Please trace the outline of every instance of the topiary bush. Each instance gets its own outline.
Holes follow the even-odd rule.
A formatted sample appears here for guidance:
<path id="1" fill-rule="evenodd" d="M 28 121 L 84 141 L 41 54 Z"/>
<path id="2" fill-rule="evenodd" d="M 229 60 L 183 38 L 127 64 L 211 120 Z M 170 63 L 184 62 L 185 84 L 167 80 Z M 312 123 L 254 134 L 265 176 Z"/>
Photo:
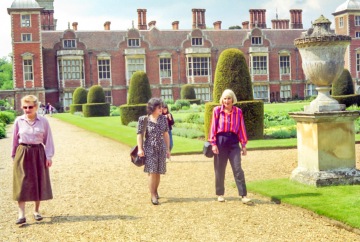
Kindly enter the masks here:
<path id="1" fill-rule="evenodd" d="M 350 72 L 346 69 L 345 68 L 339 78 L 335 81 L 334 82 L 332 86 L 332 94 L 333 96 L 352 95 L 354 94 L 354 86 L 352 78 Z"/>
<path id="2" fill-rule="evenodd" d="M 358 94 L 354 94 L 352 95 L 347 95 L 337 96 L 333 96 L 333 98 L 337 100 L 339 103 L 340 104 L 345 104 L 347 108 L 353 105 L 355 105 L 360 106 L 360 95 Z"/>
<path id="3" fill-rule="evenodd" d="M 82 104 L 85 104 L 87 101 L 87 93 L 86 89 L 82 87 L 77 87 L 79 88 L 76 88 L 73 94 L 73 104 L 70 105 L 70 113 L 73 114 L 76 112 L 82 112 Z"/>
<path id="4" fill-rule="evenodd" d="M 151 98 L 152 94 L 151 95 L 151 90 L 148 78 L 145 72 L 141 71 L 136 71 L 132 76 L 130 82 L 128 94 L 128 103 L 126 104 L 133 105 L 144 103 L 147 103 L 150 98 Z"/>
<path id="5" fill-rule="evenodd" d="M 196 94 L 194 88 L 191 84 L 186 84 L 181 87 L 181 91 L 180 93 L 181 99 L 196 99 Z"/>
<path id="6" fill-rule="evenodd" d="M 120 112 L 120 116 L 122 124 L 126 125 L 131 122 L 135 121 L 137 122 L 139 117 L 147 114 L 146 108 L 148 100 L 150 99 L 152 95 L 149 81 L 147 76 L 145 72 L 141 71 L 136 71 L 132 76 L 129 86 L 128 97 L 127 104 L 119 106 Z"/>
<path id="7" fill-rule="evenodd" d="M 98 85 L 95 85 L 90 88 L 88 93 L 87 96 L 87 103 L 82 105 L 82 110 L 85 118 L 86 117 L 94 117 L 109 116 L 110 114 L 110 105 L 109 103 L 105 103 L 105 95 L 102 87 Z"/>
<path id="8" fill-rule="evenodd" d="M 251 78 L 245 57 L 242 51 L 232 48 L 223 51 L 220 55 L 216 68 L 215 75 L 215 79 L 213 91 L 213 100 L 218 103 L 222 94 L 225 89 L 230 89 L 234 92 L 236 96 L 238 101 L 244 101 L 253 100 L 253 90 L 251 80 Z"/>

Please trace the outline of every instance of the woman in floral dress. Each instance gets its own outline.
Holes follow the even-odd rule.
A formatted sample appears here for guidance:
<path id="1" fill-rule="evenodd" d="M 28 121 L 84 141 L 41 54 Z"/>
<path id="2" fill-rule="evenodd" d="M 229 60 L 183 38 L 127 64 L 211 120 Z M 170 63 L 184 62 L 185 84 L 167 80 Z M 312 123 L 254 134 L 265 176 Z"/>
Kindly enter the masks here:
<path id="1" fill-rule="evenodd" d="M 168 126 L 167 119 L 162 113 L 163 101 L 159 98 L 151 98 L 147 105 L 147 116 L 141 116 L 138 121 L 137 139 L 138 151 L 138 155 L 146 157 L 144 172 L 149 173 L 149 188 L 151 195 L 151 201 L 153 205 L 159 205 L 158 201 L 159 197 L 158 193 L 158 189 L 160 181 L 160 174 L 166 174 L 166 158 L 170 157 Z M 145 123 L 144 121 L 147 117 L 147 125 L 145 135 L 145 141 L 143 141 L 143 137 L 142 130 Z"/>

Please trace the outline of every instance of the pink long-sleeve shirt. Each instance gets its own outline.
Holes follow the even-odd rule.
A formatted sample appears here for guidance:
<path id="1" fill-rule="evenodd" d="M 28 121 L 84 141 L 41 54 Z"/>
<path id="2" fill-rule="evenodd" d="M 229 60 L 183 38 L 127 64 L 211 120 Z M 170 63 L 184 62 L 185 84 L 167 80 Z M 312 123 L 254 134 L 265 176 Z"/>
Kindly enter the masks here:
<path id="1" fill-rule="evenodd" d="M 32 125 L 25 119 L 25 115 L 21 116 L 17 117 L 14 123 L 13 134 L 12 159 L 13 157 L 14 159 L 17 147 L 20 143 L 31 144 L 43 144 L 45 149 L 46 159 L 51 160 L 54 155 L 54 145 L 51 131 L 50 126 L 47 119 L 39 115 L 36 117 L 35 121 Z"/>
<path id="2" fill-rule="evenodd" d="M 209 137 L 209 141 L 212 145 L 216 145 L 216 134 L 223 132 L 232 132 L 236 134 L 243 148 L 245 147 L 248 141 L 242 110 L 234 106 L 232 107 L 232 111 L 229 113 L 225 113 L 223 104 L 214 108 L 213 112 L 212 121 Z"/>

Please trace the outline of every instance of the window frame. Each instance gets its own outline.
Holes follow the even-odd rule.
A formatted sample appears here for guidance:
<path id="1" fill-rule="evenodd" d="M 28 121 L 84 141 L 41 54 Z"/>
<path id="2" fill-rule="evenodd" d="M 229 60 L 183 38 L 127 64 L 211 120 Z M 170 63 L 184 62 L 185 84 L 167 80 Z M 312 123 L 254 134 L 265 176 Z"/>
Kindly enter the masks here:
<path id="1" fill-rule="evenodd" d="M 280 85 L 280 98 L 283 99 L 291 99 L 292 95 L 291 94 L 291 85 L 289 84 L 285 84 L 287 85 Z"/>
<path id="2" fill-rule="evenodd" d="M 128 38 L 128 39 L 127 43 L 128 47 L 139 47 L 141 46 L 140 42 L 140 38 Z"/>
<path id="3" fill-rule="evenodd" d="M 291 74 L 291 60 L 290 55 L 279 55 L 279 71 L 280 75 L 287 75 Z M 281 60 L 285 58 L 286 58 L 288 59 L 286 60 Z"/>
<path id="4" fill-rule="evenodd" d="M 32 42 L 32 34 L 30 33 L 23 33 L 22 32 L 21 37 L 22 42 Z"/>
<path id="5" fill-rule="evenodd" d="M 260 36 L 252 36 L 251 39 L 251 45 L 263 45 L 262 37 Z"/>
<path id="6" fill-rule="evenodd" d="M 266 55 L 253 55 L 251 59 L 252 63 L 251 67 L 251 71 L 252 75 L 267 75 L 268 73 L 268 56 Z M 256 60 L 254 59 L 260 59 L 258 60 L 254 61 Z"/>
<path id="7" fill-rule="evenodd" d="M 269 100 L 269 86 L 267 85 L 254 85 L 253 88 L 253 93 L 254 99 L 261 100 Z"/>
<path id="8" fill-rule="evenodd" d="M 76 42 L 76 40 L 74 39 L 64 39 L 63 42 L 63 48 L 66 49 L 73 49 L 77 47 Z"/>
<path id="9" fill-rule="evenodd" d="M 191 42 L 192 46 L 203 46 L 203 38 L 201 37 L 192 37 Z"/>
<path id="10" fill-rule="evenodd" d="M 31 58 L 23 58 L 23 80 L 26 81 L 33 81 L 34 79 L 34 74 L 33 63 L 33 59 Z M 28 62 L 32 62 L 30 64 L 26 63 Z"/>
<path id="11" fill-rule="evenodd" d="M 99 58 L 97 59 L 98 71 L 98 79 L 101 80 L 107 80 L 111 79 L 111 62 L 110 58 Z M 105 68 L 106 70 L 103 69 Z M 104 63 L 105 62 L 107 63 Z"/>
<path id="12" fill-rule="evenodd" d="M 160 92 L 161 96 L 161 99 L 164 100 L 173 100 L 173 92 L 172 88 L 161 88 Z"/>
<path id="13" fill-rule="evenodd" d="M 355 26 L 360 26 L 360 15 L 355 15 L 354 18 L 354 22 Z"/>
<path id="14" fill-rule="evenodd" d="M 78 58 L 60 58 L 58 61 L 59 76 L 59 80 L 67 81 L 68 80 L 83 80 L 84 78 L 83 61 L 85 60 Z"/>
<path id="15" fill-rule="evenodd" d="M 159 60 L 159 74 L 160 78 L 172 78 L 172 61 L 171 57 L 160 57 Z"/>
<path id="16" fill-rule="evenodd" d="M 112 91 L 110 90 L 104 90 L 105 100 L 106 103 L 112 104 Z"/>
<path id="17" fill-rule="evenodd" d="M 22 14 L 21 17 L 21 27 L 26 28 L 32 27 L 31 26 L 31 14 Z M 28 17 L 26 20 L 25 17 Z"/>
<path id="18" fill-rule="evenodd" d="M 343 28 L 344 26 L 344 17 L 339 17 L 339 28 Z"/>
<path id="19" fill-rule="evenodd" d="M 211 57 L 209 56 L 189 56 L 186 58 L 187 62 L 187 75 L 188 77 L 193 76 L 210 76 L 211 74 Z"/>
<path id="20" fill-rule="evenodd" d="M 357 72 L 360 72 L 360 51 L 358 52 L 356 52 L 356 68 Z"/>
<path id="21" fill-rule="evenodd" d="M 137 71 L 144 71 L 145 73 L 145 57 L 141 56 L 143 57 L 130 57 L 126 59 L 126 69 L 127 81 L 129 82 L 133 74 Z M 136 60 L 141 60 L 140 62 L 134 63 L 129 63 Z M 142 69 L 136 67 L 137 66 L 141 66 L 142 65 Z M 134 67 L 136 68 L 128 68 L 131 66 L 136 66 Z M 142 63 L 141 62 L 142 60 Z"/>
<path id="22" fill-rule="evenodd" d="M 196 95 L 196 99 L 199 99 L 205 101 L 210 101 L 211 99 L 210 93 L 211 95 L 210 88 L 208 87 L 194 87 L 195 95 Z"/>

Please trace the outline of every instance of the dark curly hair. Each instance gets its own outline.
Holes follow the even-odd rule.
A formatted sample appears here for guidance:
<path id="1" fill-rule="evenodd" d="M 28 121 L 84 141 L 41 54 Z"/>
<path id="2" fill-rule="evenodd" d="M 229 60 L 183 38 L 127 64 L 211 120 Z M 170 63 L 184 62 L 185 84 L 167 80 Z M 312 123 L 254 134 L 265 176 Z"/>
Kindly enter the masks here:
<path id="1" fill-rule="evenodd" d="M 163 102 L 161 98 L 152 98 L 148 101 L 147 106 L 147 114 L 149 115 L 153 113 L 156 109 L 157 108 L 160 106 L 161 107 L 163 107 Z"/>

